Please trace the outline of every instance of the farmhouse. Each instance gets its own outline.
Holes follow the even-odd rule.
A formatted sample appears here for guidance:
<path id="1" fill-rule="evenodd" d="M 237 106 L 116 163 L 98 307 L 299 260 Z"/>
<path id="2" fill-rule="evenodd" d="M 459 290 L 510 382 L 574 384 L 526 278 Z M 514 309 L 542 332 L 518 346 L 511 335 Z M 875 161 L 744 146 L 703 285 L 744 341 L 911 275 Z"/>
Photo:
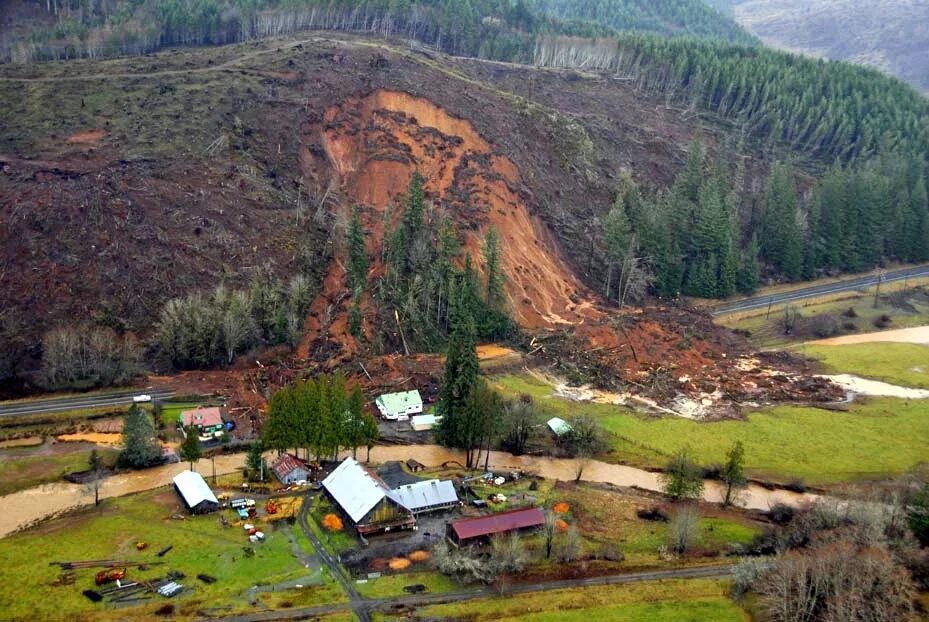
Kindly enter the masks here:
<path id="1" fill-rule="evenodd" d="M 402 486 L 392 491 L 398 501 L 415 515 L 454 507 L 460 503 L 452 481 L 428 480 Z"/>
<path id="2" fill-rule="evenodd" d="M 544 524 L 544 516 L 540 508 L 527 508 L 508 511 L 480 517 L 463 519 L 450 523 L 448 529 L 448 536 L 456 544 L 460 546 L 475 543 L 487 539 L 494 535 L 537 528 Z"/>
<path id="3" fill-rule="evenodd" d="M 385 394 L 380 396 L 375 400 L 375 404 L 382 417 L 388 420 L 394 420 L 405 421 L 412 415 L 423 413 L 423 402 L 418 389 L 406 392 Z"/>
<path id="4" fill-rule="evenodd" d="M 207 436 L 212 437 L 223 432 L 224 426 L 221 409 L 217 407 L 207 407 L 199 406 L 195 409 L 182 411 L 179 417 L 178 424 L 184 430 L 191 426 L 195 426 L 199 431 L 200 436 Z"/>
<path id="5" fill-rule="evenodd" d="M 209 513 L 217 510 L 219 506 L 218 500 L 201 475 L 192 471 L 184 471 L 173 479 L 174 487 L 190 512 L 196 514 Z"/>
<path id="6" fill-rule="evenodd" d="M 310 471 L 304 463 L 291 454 L 284 454 L 272 463 L 271 469 L 281 483 L 287 485 L 292 484 L 298 481 L 305 481 L 309 479 L 310 475 Z"/>
<path id="7" fill-rule="evenodd" d="M 386 485 L 378 476 L 352 458 L 346 458 L 322 483 L 323 488 L 331 499 L 350 519 L 358 532 L 363 535 L 373 534 L 378 532 L 412 528 L 416 522 L 413 514 Z"/>

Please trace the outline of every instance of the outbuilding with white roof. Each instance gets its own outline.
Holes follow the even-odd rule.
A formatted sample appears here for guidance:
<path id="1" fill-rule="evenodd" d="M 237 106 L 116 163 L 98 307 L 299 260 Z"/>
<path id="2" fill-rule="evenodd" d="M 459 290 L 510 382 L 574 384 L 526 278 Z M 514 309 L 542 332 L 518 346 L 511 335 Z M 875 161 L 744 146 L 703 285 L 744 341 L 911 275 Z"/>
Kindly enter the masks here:
<path id="1" fill-rule="evenodd" d="M 194 471 L 184 471 L 176 476 L 173 480 L 174 486 L 189 511 L 196 514 L 212 512 L 219 508 L 218 500 L 202 476 Z"/>

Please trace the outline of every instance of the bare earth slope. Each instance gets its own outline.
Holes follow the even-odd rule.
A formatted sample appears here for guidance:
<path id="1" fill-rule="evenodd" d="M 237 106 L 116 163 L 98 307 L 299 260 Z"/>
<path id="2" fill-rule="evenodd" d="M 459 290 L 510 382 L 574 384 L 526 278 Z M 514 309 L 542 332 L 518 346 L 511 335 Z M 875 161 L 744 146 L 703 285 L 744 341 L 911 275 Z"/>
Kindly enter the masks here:
<path id="1" fill-rule="evenodd" d="M 929 93 L 929 3 L 921 0 L 782 0 L 736 0 L 733 7 L 736 19 L 744 27 L 772 46 L 806 54 L 871 66 L 897 76 L 925 93 Z"/>
<path id="2" fill-rule="evenodd" d="M 500 229 L 508 296 L 514 317 L 534 335 L 569 326 L 568 352 L 604 354 L 606 360 L 578 359 L 578 368 L 604 367 L 608 384 L 620 376 L 639 377 L 667 364 L 669 351 L 678 353 L 680 376 L 716 376 L 731 364 L 720 354 L 745 348 L 694 314 L 657 308 L 618 319 L 621 328 L 609 326 L 596 295 L 603 279 L 597 220 L 609 209 L 620 172 L 630 169 L 642 183 L 666 186 L 682 166 L 685 147 L 698 130 L 712 152 L 742 162 L 744 187 L 757 187 L 759 163 L 741 151 L 737 134 L 724 125 L 639 95 L 629 84 L 601 77 L 423 54 L 379 40 L 326 35 L 177 51 L 134 59 L 1 68 L 0 100 L 8 104 L 0 135 L 0 292 L 8 302 L 0 319 L 7 334 L 21 339 L 1 342 L 22 370 L 34 365 L 41 331 L 78 320 L 112 324 L 147 335 L 164 300 L 184 292 L 246 282 L 255 270 L 266 265 L 284 278 L 298 270 L 309 273 L 318 289 L 300 356 L 321 361 L 354 355 L 355 349 L 345 331 L 345 295 L 341 237 L 350 206 L 361 203 L 370 229 L 369 248 L 375 255 L 383 213 L 404 189 L 415 168 L 426 174 L 429 201 L 453 215 L 464 243 L 480 264 L 479 239 L 491 224 Z"/>

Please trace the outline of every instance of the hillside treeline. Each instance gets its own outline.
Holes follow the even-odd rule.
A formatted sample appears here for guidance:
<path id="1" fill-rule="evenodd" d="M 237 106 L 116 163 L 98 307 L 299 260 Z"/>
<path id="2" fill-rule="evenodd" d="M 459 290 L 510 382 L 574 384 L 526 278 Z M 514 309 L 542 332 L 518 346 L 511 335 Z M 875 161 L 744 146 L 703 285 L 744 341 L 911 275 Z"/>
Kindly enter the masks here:
<path id="1" fill-rule="evenodd" d="M 519 61 L 527 61 L 534 46 L 533 35 L 541 31 L 580 36 L 606 35 L 610 29 L 590 23 L 564 22 L 541 16 L 523 0 L 325 0 L 139 0 L 130 2 L 106 0 L 60 0 L 56 25 L 34 30 L 29 40 L 11 43 L 2 54 L 16 62 L 84 57 L 99 57 L 147 53 L 167 46 L 221 44 L 292 33 L 309 29 L 334 30 L 409 38 L 452 54 Z"/>
<path id="2" fill-rule="evenodd" d="M 811 279 L 824 275 L 872 269 L 889 261 L 920 262 L 929 260 L 929 203 L 923 159 L 889 154 L 862 164 L 832 167 L 803 197 L 798 191 L 792 166 L 781 162 L 772 167 L 760 199 L 753 204 L 743 205 L 730 180 L 735 176 L 707 158 L 699 142 L 692 143 L 686 165 L 671 188 L 648 196 L 629 178 L 623 179 L 614 205 L 602 223 L 605 271 L 604 295 L 618 303 L 633 302 L 648 285 L 655 294 L 665 297 L 684 295 L 709 298 L 730 296 L 736 292 L 753 293 L 765 276 L 790 280 Z"/>
<path id="3" fill-rule="evenodd" d="M 751 45 L 757 44 L 758 40 L 743 29 L 730 17 L 722 14 L 701 0 L 534 0 L 534 6 L 543 13 L 564 20 L 578 20 L 598 23 L 620 31 L 633 31 L 652 32 L 669 36 L 688 36 L 718 39 L 733 43 Z"/>
<path id="4" fill-rule="evenodd" d="M 877 154 L 898 151 L 925 154 L 929 148 L 929 101 L 904 83 L 873 70 L 843 63 L 805 58 L 760 47 L 731 46 L 711 41 L 671 39 L 627 32 L 617 38 L 591 39 L 560 37 L 540 37 L 533 57 L 536 65 L 552 67 L 570 67 L 609 72 L 634 84 L 638 91 L 660 97 L 676 105 L 717 114 L 740 125 L 748 135 L 772 146 L 780 144 L 825 162 L 869 158 Z"/>

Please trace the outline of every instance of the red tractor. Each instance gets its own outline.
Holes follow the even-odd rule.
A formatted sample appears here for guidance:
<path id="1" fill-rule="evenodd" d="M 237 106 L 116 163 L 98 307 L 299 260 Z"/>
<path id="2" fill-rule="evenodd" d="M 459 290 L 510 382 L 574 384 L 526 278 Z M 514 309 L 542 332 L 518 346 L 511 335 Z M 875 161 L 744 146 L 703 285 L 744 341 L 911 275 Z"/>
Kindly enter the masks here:
<path id="1" fill-rule="evenodd" d="M 111 568 L 111 569 L 99 571 L 95 577 L 95 581 L 96 585 L 101 586 L 116 581 L 124 579 L 126 575 L 126 568 Z"/>

